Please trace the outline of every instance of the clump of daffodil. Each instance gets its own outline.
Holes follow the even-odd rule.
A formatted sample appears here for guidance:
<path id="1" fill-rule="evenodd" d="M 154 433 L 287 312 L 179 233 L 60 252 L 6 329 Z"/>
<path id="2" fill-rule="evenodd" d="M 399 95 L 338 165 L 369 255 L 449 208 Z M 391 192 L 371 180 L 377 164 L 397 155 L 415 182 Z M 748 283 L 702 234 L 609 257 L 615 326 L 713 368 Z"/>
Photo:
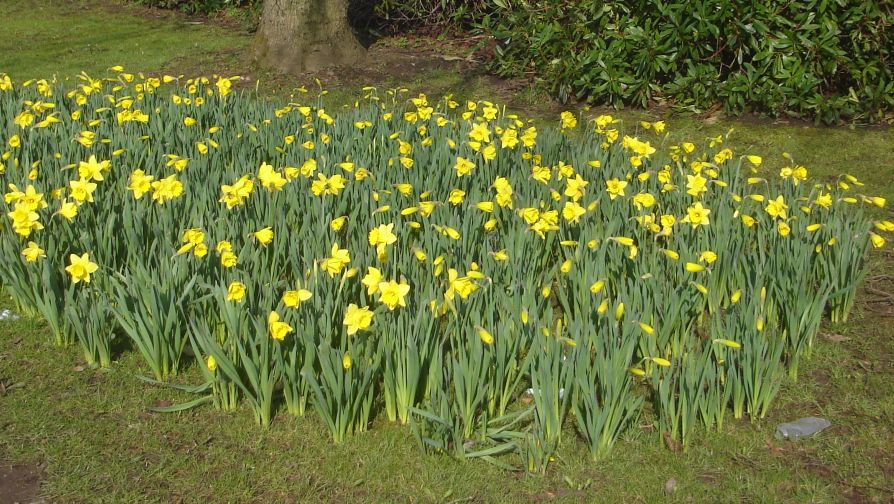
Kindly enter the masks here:
<path id="1" fill-rule="evenodd" d="M 532 413 L 503 431 L 531 468 L 543 469 L 554 457 L 568 409 L 594 458 L 601 458 L 642 413 L 653 417 L 659 431 L 684 445 L 695 423 L 719 428 L 725 411 L 762 418 L 786 374 L 796 378 L 798 357 L 809 355 L 824 313 L 844 322 L 865 272 L 868 248 L 890 249 L 894 223 L 877 216 L 888 202 L 851 173 L 811 182 L 809 169 L 786 154 L 778 166 L 758 155 L 734 152 L 726 134 L 670 142 L 665 121 L 641 121 L 627 128 L 616 117 L 564 111 L 557 127 L 541 127 L 486 100 L 466 102 L 364 88 L 364 97 L 335 115 L 303 88 L 287 103 L 275 107 L 234 94 L 238 77 L 150 77 L 115 66 L 109 78 L 81 74 L 72 84 L 40 79 L 19 83 L 0 73 L 0 116 L 11 119 L 0 140 L 0 172 L 5 184 L 0 280 L 21 305 L 35 307 L 63 343 L 81 343 L 87 357 L 106 348 L 112 333 L 131 338 L 160 381 L 173 374 L 188 344 L 204 362 L 215 406 L 225 410 L 248 404 L 261 424 L 269 423 L 275 395 L 282 397 L 289 413 L 300 415 L 311 404 L 338 441 L 373 424 L 378 403 L 390 419 L 419 423 L 424 445 L 468 455 L 458 438 L 489 444 L 481 429 L 512 410 L 519 384 L 532 387 Z"/>
<path id="2" fill-rule="evenodd" d="M 289 333 L 293 332 L 294 329 L 287 323 L 281 321 L 280 315 L 276 311 L 271 311 L 267 319 L 268 331 L 270 335 L 274 340 L 283 341 Z"/>
<path id="3" fill-rule="evenodd" d="M 286 291 L 282 297 L 282 302 L 286 307 L 295 309 L 299 308 L 302 303 L 310 299 L 313 294 L 308 290 L 300 288 L 299 289 Z"/>
<path id="4" fill-rule="evenodd" d="M 386 306 L 389 310 L 393 310 L 398 307 L 406 307 L 406 297 L 410 291 L 410 287 L 407 283 L 391 280 L 386 282 L 384 281 L 378 284 L 379 301 Z"/>
<path id="5" fill-rule="evenodd" d="M 369 231 L 368 237 L 369 245 L 375 247 L 380 260 L 383 260 L 387 256 L 386 251 L 388 246 L 394 244 L 397 240 L 397 236 L 393 233 L 394 224 L 393 223 L 385 225 L 385 224 L 378 226 Z"/>
<path id="6" fill-rule="evenodd" d="M 234 301 L 238 303 L 241 303 L 245 297 L 246 287 L 244 283 L 238 281 L 234 281 L 229 284 L 227 291 L 227 301 Z"/>
<path id="7" fill-rule="evenodd" d="M 98 270 L 98 265 L 90 260 L 89 253 L 85 253 L 80 256 L 72 253 L 69 257 L 69 264 L 65 269 L 69 274 L 74 285 L 80 282 L 89 283 L 91 279 L 91 275 Z"/>
<path id="8" fill-rule="evenodd" d="M 356 334 L 359 331 L 367 330 L 373 323 L 374 314 L 367 306 L 360 307 L 356 304 L 352 303 L 347 307 L 342 324 L 346 327 L 348 336 Z"/>
<path id="9" fill-rule="evenodd" d="M 331 277 L 338 275 L 351 261 L 350 254 L 347 249 L 340 249 L 337 243 L 334 243 L 330 252 L 330 256 L 322 260 L 319 267 Z"/>
<path id="10" fill-rule="evenodd" d="M 44 250 L 36 243 L 32 241 L 29 241 L 26 248 L 22 249 L 21 255 L 26 261 L 32 263 L 37 261 L 42 258 L 46 258 L 46 254 Z"/>
<path id="11" fill-rule="evenodd" d="M 260 245 L 265 246 L 269 245 L 273 241 L 275 234 L 271 227 L 269 226 L 256 231 L 252 234 L 254 238 Z"/>

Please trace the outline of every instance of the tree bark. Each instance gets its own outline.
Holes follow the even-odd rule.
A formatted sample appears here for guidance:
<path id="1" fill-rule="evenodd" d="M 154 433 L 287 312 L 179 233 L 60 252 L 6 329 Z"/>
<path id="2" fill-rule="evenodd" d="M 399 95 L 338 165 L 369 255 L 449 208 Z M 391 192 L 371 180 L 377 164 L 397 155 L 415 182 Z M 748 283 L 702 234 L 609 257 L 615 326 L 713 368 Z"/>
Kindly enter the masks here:
<path id="1" fill-rule="evenodd" d="M 291 74 L 320 69 L 327 66 L 356 64 L 365 56 L 365 50 L 358 41 L 347 20 L 347 0 L 264 0 L 263 11 L 255 43 L 256 55 L 263 64 Z"/>

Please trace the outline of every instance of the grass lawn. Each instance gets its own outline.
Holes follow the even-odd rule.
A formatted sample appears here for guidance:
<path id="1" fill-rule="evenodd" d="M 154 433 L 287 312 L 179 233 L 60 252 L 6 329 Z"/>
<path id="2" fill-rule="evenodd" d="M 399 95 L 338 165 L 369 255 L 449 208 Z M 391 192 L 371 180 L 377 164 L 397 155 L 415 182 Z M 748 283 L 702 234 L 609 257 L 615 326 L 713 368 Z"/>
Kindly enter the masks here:
<path id="1" fill-rule="evenodd" d="M 140 381 L 148 372 L 137 352 L 122 347 L 110 371 L 85 370 L 78 349 L 52 347 L 46 328 L 36 320 L 0 320 L 0 502 L 5 502 L 12 466 L 37 473 L 41 485 L 34 492 L 50 501 L 274 501 L 503 502 L 552 500 L 574 502 L 640 501 L 887 502 L 894 496 L 894 254 L 873 253 L 870 272 L 848 325 L 824 324 L 813 357 L 802 364 L 798 383 L 786 382 L 767 419 L 754 423 L 729 418 L 721 432 L 697 432 L 687 453 L 669 451 L 646 421 L 627 435 L 607 461 L 592 462 L 568 423 L 560 458 L 543 477 L 505 471 L 483 462 L 465 462 L 420 453 L 407 428 L 378 420 L 370 431 L 333 446 L 315 413 L 297 420 L 282 412 L 268 429 L 258 428 L 248 410 L 226 415 L 207 406 L 176 414 L 152 413 L 149 408 L 192 400 L 195 396 Z M 73 76 L 82 70 L 98 75 L 113 64 L 147 72 L 238 73 L 268 82 L 261 90 L 270 100 L 280 100 L 302 81 L 268 75 L 253 67 L 246 53 L 251 38 L 237 29 L 99 0 L 0 0 L 4 37 L 0 37 L 0 70 L 15 78 Z M 891 221 L 894 198 L 894 130 L 887 128 L 853 130 L 759 120 L 711 120 L 679 115 L 665 117 L 675 137 L 702 138 L 736 130 L 729 142 L 733 151 L 763 154 L 768 172 L 779 168 L 786 151 L 820 180 L 851 172 L 867 184 L 867 194 L 886 196 L 890 207 L 878 213 Z M 405 81 L 412 91 L 456 92 L 463 97 L 507 101 L 521 113 L 551 122 L 562 108 L 527 89 L 518 90 L 472 70 L 446 64 L 428 55 L 408 69 L 414 57 L 399 45 L 386 43 L 371 50 L 373 60 L 349 78 L 321 73 L 320 79 L 333 85 L 333 102 L 348 103 L 364 83 L 388 88 Z M 830 418 L 834 426 L 817 437 L 797 443 L 779 442 L 773 436 L 776 424 L 806 416 Z M 618 113 L 632 129 L 640 117 L 660 117 L 656 111 Z M 199 370 L 190 367 L 176 379 L 182 384 L 200 382 Z M 388 60 L 401 62 L 398 74 L 380 69 Z M 12 308 L 9 298 L 1 297 L 0 308 Z"/>
<path id="2" fill-rule="evenodd" d="M 545 478 L 507 472 L 482 462 L 464 462 L 420 453 L 406 428 L 379 421 L 369 432 L 332 446 L 314 414 L 298 420 L 281 413 L 268 430 L 258 428 L 247 410 L 230 416 L 205 408 L 178 414 L 151 414 L 150 407 L 192 399 L 186 394 L 146 385 L 136 377 L 146 373 L 136 352 L 123 352 L 109 373 L 83 369 L 78 350 L 51 348 L 42 325 L 31 321 L 4 322 L 0 331 L 0 376 L 7 386 L 23 383 L 0 398 L 0 464 L 19 463 L 40 464 L 45 473 L 41 493 L 54 501 L 102 500 L 111 502 L 156 501 L 355 501 L 480 502 L 550 500 L 579 501 L 654 501 L 663 498 L 667 479 L 677 481 L 671 500 L 829 502 L 843 499 L 888 501 L 892 494 L 892 419 L 894 412 L 891 365 L 894 355 L 890 328 L 869 307 L 865 298 L 848 327 L 825 328 L 824 333 L 849 338 L 835 343 L 821 339 L 798 384 L 787 383 L 768 418 L 757 424 L 730 421 L 720 433 L 699 433 L 688 453 L 672 453 L 661 445 L 655 433 L 643 427 L 622 440 L 609 461 L 591 463 L 583 446 L 569 434 L 563 454 Z M 776 441 L 772 434 L 776 423 L 808 415 L 829 417 L 835 426 L 814 439 L 795 444 Z M 196 369 L 181 376 L 183 382 L 198 381 Z"/>
<path id="3" fill-rule="evenodd" d="M 1 0 L 0 17 L 3 21 L 3 35 L 0 39 L 0 70 L 19 80 L 34 78 L 71 78 L 84 71 L 91 75 L 102 75 L 108 67 L 119 65 L 135 70 L 157 70 L 168 67 L 182 60 L 191 60 L 197 65 L 211 57 L 219 59 L 235 54 L 246 46 L 249 40 L 247 36 L 232 29 L 209 24 L 195 24 L 180 16 L 164 12 L 156 12 L 114 2 L 90 0 Z"/>

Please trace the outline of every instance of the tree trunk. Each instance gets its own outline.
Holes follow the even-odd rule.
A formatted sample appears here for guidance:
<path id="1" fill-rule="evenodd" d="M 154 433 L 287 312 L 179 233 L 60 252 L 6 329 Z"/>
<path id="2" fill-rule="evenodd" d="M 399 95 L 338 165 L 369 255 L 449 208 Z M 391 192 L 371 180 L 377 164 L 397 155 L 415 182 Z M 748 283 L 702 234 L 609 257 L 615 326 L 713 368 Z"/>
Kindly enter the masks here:
<path id="1" fill-rule="evenodd" d="M 347 20 L 347 0 L 264 0 L 263 10 L 255 45 L 257 58 L 264 64 L 288 73 L 295 73 L 317 70 L 326 66 L 355 64 L 365 56 L 365 50 L 357 40 Z"/>

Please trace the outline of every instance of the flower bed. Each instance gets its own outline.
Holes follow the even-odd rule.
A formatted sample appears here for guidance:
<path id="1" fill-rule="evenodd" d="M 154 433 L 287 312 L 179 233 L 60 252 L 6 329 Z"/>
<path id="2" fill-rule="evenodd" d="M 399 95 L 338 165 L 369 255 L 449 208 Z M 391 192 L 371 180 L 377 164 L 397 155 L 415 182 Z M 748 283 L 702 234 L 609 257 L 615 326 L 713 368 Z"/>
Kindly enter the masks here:
<path id="1" fill-rule="evenodd" d="M 0 278 L 22 311 L 46 320 L 57 345 L 79 345 L 91 366 L 112 366 L 111 341 L 122 337 L 143 356 L 156 381 L 167 381 L 195 358 L 211 393 L 186 406 L 209 402 L 226 411 L 248 406 L 262 426 L 270 422 L 278 396 L 292 415 L 314 411 L 323 419 L 336 443 L 368 427 L 374 416 L 409 424 L 423 448 L 505 464 L 498 454 L 517 453 L 527 471 L 544 471 L 555 454 L 567 420 L 575 425 L 595 458 L 607 456 L 621 433 L 641 416 L 657 425 L 655 432 L 685 447 L 696 428 L 720 429 L 729 410 L 736 417 L 763 418 L 786 375 L 796 380 L 800 357 L 808 356 L 823 315 L 845 321 L 864 273 L 867 247 L 883 247 L 894 223 L 870 221 L 861 206 L 886 204 L 882 198 L 864 195 L 861 183 L 849 174 L 823 184 L 808 182 L 806 168 L 792 163 L 771 180 L 760 176 L 761 157 L 733 153 L 720 137 L 671 145 L 662 122 L 640 124 L 629 137 L 609 115 L 586 121 L 566 111 L 559 128 L 539 127 L 488 102 L 458 103 L 448 96 L 437 101 L 371 89 L 356 107 L 331 112 L 312 93 L 280 108 L 232 91 L 233 79 L 146 78 L 115 68 L 107 79 L 87 77 L 69 89 L 44 81 L 14 83 L 0 75 L 0 119 L 6 212 L 0 232 Z"/>

